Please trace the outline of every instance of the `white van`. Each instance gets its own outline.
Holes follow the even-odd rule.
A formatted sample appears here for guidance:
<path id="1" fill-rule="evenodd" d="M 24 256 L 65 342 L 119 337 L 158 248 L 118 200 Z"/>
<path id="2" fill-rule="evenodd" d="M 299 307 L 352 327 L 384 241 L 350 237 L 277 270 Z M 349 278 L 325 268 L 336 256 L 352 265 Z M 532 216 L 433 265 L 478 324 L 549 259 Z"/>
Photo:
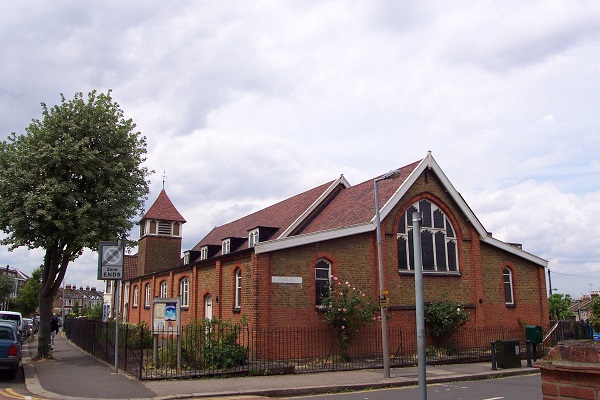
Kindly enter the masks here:
<path id="1" fill-rule="evenodd" d="M 20 312 L 8 311 L 0 311 L 0 319 L 5 320 L 12 320 L 16 322 L 18 326 L 20 335 L 22 339 L 23 341 L 25 337 L 25 333 L 24 331 L 25 327 L 23 318 L 21 313 Z"/>

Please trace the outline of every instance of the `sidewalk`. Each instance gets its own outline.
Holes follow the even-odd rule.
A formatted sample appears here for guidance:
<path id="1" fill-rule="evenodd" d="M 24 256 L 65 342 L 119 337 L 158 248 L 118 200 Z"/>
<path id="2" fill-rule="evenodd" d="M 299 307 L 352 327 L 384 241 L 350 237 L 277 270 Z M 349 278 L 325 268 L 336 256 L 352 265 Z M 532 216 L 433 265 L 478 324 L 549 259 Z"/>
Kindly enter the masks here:
<path id="1" fill-rule="evenodd" d="M 391 378 L 384 378 L 382 369 L 266 376 L 240 377 L 209 379 L 152 381 L 140 381 L 124 373 L 114 373 L 114 365 L 109 365 L 83 352 L 66 340 L 59 334 L 55 340 L 54 359 L 32 362 L 31 358 L 37 353 L 37 341 L 25 344 L 23 354 L 23 364 L 27 389 L 34 395 L 41 398 L 75 400 L 86 399 L 146 399 L 159 400 L 203 398 L 214 396 L 233 396 L 246 395 L 269 396 L 287 396 L 330 392 L 334 391 L 406 386 L 418 384 L 418 367 L 397 368 L 391 369 Z M 521 368 L 491 370 L 491 363 L 458 364 L 435 366 L 427 366 L 426 371 L 428 384 L 537 373 L 539 369 L 527 367 L 524 360 Z"/>

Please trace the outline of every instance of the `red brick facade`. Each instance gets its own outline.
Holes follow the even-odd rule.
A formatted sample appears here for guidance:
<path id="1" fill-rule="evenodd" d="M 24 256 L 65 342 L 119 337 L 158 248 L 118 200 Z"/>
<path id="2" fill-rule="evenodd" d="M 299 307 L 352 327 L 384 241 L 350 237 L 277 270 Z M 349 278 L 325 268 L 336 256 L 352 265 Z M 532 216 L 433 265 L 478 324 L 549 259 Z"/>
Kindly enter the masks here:
<path id="1" fill-rule="evenodd" d="M 159 296 L 161 281 L 167 281 L 169 298 L 179 296 L 179 283 L 185 276 L 189 281 L 189 306 L 182 309 L 181 316 L 182 325 L 205 317 L 205 297 L 210 294 L 212 301 L 212 317 L 237 322 L 244 316 L 252 327 L 323 326 L 322 315 L 316 306 L 315 264 L 320 258 L 331 262 L 331 274 L 376 298 L 379 294 L 376 238 L 372 181 L 352 187 L 344 186 L 342 176 L 338 187 L 325 196 L 309 198 L 298 196 L 219 228 L 219 232 L 211 232 L 194 249 L 194 253 L 209 245 L 215 248 L 218 243 L 213 238 L 240 237 L 258 226 L 266 227 L 275 234 L 251 248 L 246 241 L 229 254 L 218 253 L 201 261 L 195 253 L 189 263 L 165 263 L 162 259 L 172 259 L 178 238 L 153 237 L 140 240 L 140 253 L 138 262 L 152 267 L 138 266 L 138 270 L 145 268 L 146 273 L 128 281 L 127 320 L 132 323 L 150 322 L 150 308 L 144 306 L 144 286 L 151 284 L 151 296 Z M 471 316 L 471 325 L 477 327 L 519 327 L 525 324 L 547 326 L 548 322 L 545 275 L 545 261 L 491 237 L 483 228 L 430 156 L 404 168 L 402 178 L 382 182 L 382 250 L 386 285 L 390 292 L 391 304 L 389 326 L 414 327 L 415 303 L 414 274 L 410 271 L 399 271 L 396 233 L 399 221 L 410 205 L 423 198 L 435 205 L 445 214 L 455 230 L 458 255 L 458 272 L 424 272 L 424 299 L 426 303 L 446 296 L 463 304 Z M 283 212 L 294 209 L 293 204 L 309 204 L 322 200 L 318 207 L 307 208 L 302 224 L 295 223 L 299 216 L 284 217 Z M 515 304 L 505 304 L 503 272 L 506 267 L 511 271 Z M 235 308 L 235 272 L 242 271 L 241 308 Z M 136 286 L 139 296 L 136 308 L 132 297 Z M 310 190 L 302 195 L 314 196 Z M 389 210 L 383 207 L 387 201 Z"/>

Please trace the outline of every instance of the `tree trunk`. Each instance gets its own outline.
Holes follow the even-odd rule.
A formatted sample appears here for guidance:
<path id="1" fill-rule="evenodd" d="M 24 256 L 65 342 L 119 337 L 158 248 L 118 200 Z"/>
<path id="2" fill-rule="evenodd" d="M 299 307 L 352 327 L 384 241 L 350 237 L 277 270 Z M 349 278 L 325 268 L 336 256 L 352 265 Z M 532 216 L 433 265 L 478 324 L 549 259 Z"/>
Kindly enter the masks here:
<path id="1" fill-rule="evenodd" d="M 52 314 L 53 296 L 48 297 L 43 290 L 40 290 L 39 299 L 40 321 L 38 337 L 38 353 L 37 358 L 46 358 L 49 357 L 51 329 L 51 320 Z"/>
<path id="2" fill-rule="evenodd" d="M 53 301 L 64 278 L 69 261 L 74 253 L 62 248 L 55 242 L 50 248 L 46 249 L 39 299 L 40 317 L 40 329 L 38 339 L 38 353 L 36 358 L 40 359 L 50 357 L 50 351 L 51 324 Z"/>

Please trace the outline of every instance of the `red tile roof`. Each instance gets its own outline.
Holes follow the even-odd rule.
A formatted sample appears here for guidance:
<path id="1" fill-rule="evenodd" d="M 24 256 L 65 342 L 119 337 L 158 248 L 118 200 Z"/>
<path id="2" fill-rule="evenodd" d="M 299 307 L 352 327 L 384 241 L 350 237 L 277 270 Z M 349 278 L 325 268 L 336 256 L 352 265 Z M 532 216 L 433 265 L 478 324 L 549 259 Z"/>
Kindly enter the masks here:
<path id="1" fill-rule="evenodd" d="M 249 230 L 260 226 L 278 228 L 268 240 L 275 239 L 310 208 L 319 197 L 332 185 L 332 181 L 295 196 L 276 204 L 227 224 L 215 228 L 191 250 L 199 251 L 204 245 L 220 245 L 223 239 L 230 237 L 247 238 Z M 340 184 L 340 189 L 317 210 L 295 234 L 301 234 L 317 232 L 330 229 L 346 227 L 361 223 L 369 222 L 375 216 L 373 179 L 354 186 L 346 187 Z M 380 207 L 389 200 L 420 162 L 418 161 L 400 168 L 400 175 L 396 178 L 379 181 L 378 187 Z"/>
<path id="2" fill-rule="evenodd" d="M 186 221 L 177 210 L 169 198 L 164 189 L 162 189 L 157 199 L 156 200 L 147 212 L 142 218 L 142 220 L 147 219 L 154 219 L 170 221 L 179 222 L 185 223 Z"/>
<path id="3" fill-rule="evenodd" d="M 137 264 L 138 258 L 137 254 L 133 255 L 125 255 L 124 262 L 124 270 L 123 275 L 124 275 L 123 279 L 125 280 L 129 280 L 134 278 L 138 275 L 137 272 Z"/>
<path id="4" fill-rule="evenodd" d="M 256 212 L 224 225 L 216 227 L 195 246 L 192 250 L 199 251 L 204 245 L 220 245 L 223 238 L 234 237 L 247 238 L 249 230 L 258 227 L 268 227 L 277 228 L 270 239 L 276 238 L 310 207 L 332 184 L 335 181 L 331 181 Z"/>
<path id="5" fill-rule="evenodd" d="M 375 210 L 374 187 L 373 179 L 361 183 L 341 190 L 337 196 L 306 226 L 302 229 L 301 234 L 312 233 L 332 229 L 345 227 L 368 222 L 375 217 Z M 400 173 L 397 178 L 382 180 L 378 182 L 378 189 L 380 209 L 388 201 L 404 182 L 421 161 L 418 161 L 398 169 Z"/>

